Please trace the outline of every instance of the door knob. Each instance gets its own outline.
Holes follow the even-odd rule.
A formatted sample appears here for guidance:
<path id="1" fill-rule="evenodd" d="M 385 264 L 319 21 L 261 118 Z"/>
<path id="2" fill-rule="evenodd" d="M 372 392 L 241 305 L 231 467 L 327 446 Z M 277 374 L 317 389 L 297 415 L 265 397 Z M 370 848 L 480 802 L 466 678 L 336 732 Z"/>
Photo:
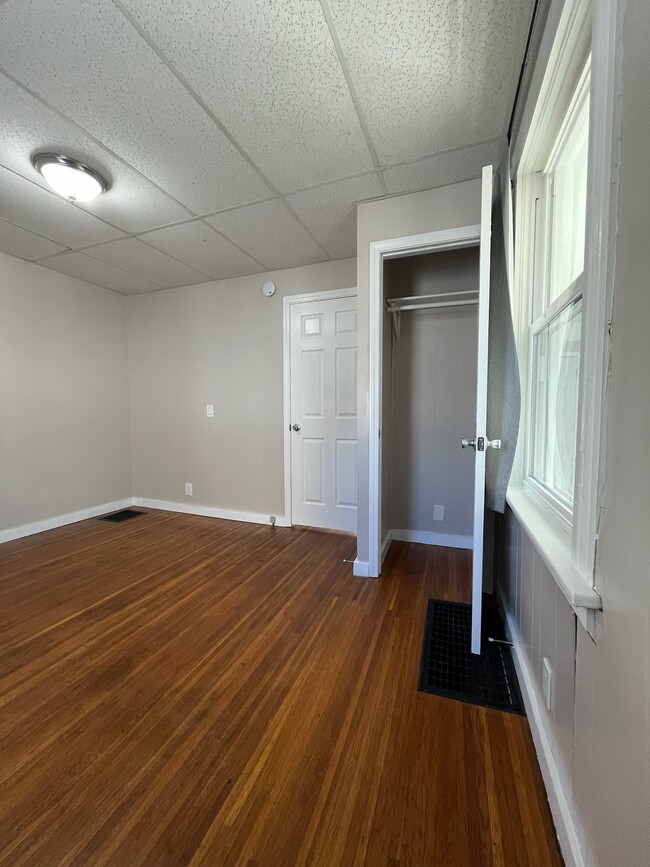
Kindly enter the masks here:
<path id="1" fill-rule="evenodd" d="M 293 424 L 292 426 L 292 430 L 296 432 L 299 432 L 301 429 L 300 425 L 296 424 Z"/>
<path id="2" fill-rule="evenodd" d="M 485 447 L 497 449 L 498 450 L 502 448 L 502 444 L 501 439 L 487 440 L 483 437 L 476 437 L 471 440 L 464 438 L 461 441 L 461 446 L 463 449 L 469 447 L 479 451 L 484 451 Z"/>

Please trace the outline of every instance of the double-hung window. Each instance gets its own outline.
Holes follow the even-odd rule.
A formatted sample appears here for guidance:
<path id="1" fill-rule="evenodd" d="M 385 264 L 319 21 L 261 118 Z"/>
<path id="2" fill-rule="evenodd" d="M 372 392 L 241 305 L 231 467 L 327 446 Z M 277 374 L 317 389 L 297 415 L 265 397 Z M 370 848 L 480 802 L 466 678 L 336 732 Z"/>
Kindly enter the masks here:
<path id="1" fill-rule="evenodd" d="M 543 151 L 536 155 L 537 169 L 531 175 L 529 188 L 532 199 L 532 230 L 530 239 L 532 296 L 528 305 L 527 341 L 529 384 L 525 458 L 525 478 L 528 485 L 570 525 L 572 519 L 574 500 L 579 398 L 583 299 L 585 288 L 585 240 L 589 125 L 590 63 L 587 59 L 571 97 L 567 110 L 559 120 Z"/>

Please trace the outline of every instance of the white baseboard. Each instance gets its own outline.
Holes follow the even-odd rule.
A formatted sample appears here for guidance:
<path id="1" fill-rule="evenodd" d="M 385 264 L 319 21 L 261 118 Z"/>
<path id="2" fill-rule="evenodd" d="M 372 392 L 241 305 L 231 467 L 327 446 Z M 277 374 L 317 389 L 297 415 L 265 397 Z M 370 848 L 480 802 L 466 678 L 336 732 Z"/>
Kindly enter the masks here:
<path id="1" fill-rule="evenodd" d="M 270 524 L 270 516 L 267 514 L 230 510 L 217 507 L 213 507 L 136 497 L 133 501 L 134 505 L 141 507 L 201 516 L 217 518 L 242 522 L 260 524 Z M 281 527 L 291 526 L 283 516 L 276 516 L 276 526 Z"/>
<path id="2" fill-rule="evenodd" d="M 470 535 L 459 535 L 439 533 L 426 531 L 406 530 L 395 529 L 391 531 L 390 538 L 397 541 L 412 542 L 436 546 L 458 548 L 471 550 L 473 547 L 473 537 Z"/>
<path id="3" fill-rule="evenodd" d="M 57 516 L 47 519 L 6 530 L 0 532 L 0 543 L 21 538 L 98 516 L 129 507 L 134 503 L 132 498 L 124 499 Z"/>
<path id="4" fill-rule="evenodd" d="M 359 577 L 369 577 L 369 569 L 370 565 L 368 561 L 362 561 L 356 558 L 353 564 L 353 575 Z"/>
<path id="5" fill-rule="evenodd" d="M 540 708 L 540 701 L 526 656 L 522 649 L 521 640 L 515 623 L 500 599 L 505 614 L 509 635 L 513 643 L 514 652 L 513 657 L 536 751 L 557 833 L 559 843 L 566 867 L 584 867 L 584 862 L 574 821 L 567 799 Z"/>

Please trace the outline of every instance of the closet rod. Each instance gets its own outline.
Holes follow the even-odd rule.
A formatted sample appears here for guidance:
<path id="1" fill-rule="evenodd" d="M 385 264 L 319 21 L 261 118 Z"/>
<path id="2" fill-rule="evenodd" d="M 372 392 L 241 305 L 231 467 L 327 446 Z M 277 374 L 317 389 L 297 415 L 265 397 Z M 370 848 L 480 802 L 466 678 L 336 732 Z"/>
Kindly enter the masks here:
<path id="1" fill-rule="evenodd" d="M 387 310 L 390 312 L 396 312 L 406 310 L 411 310 L 426 309 L 461 306 L 478 303 L 478 295 L 477 291 L 464 291 L 456 292 L 440 293 L 436 295 L 420 296 L 412 296 L 387 300 Z"/>
<path id="2" fill-rule="evenodd" d="M 478 304 L 478 298 L 470 299 L 442 302 L 427 302 L 416 304 L 410 304 L 402 306 L 388 306 L 388 312 L 395 313 L 414 310 L 425 309 L 445 308 L 474 305 Z"/>

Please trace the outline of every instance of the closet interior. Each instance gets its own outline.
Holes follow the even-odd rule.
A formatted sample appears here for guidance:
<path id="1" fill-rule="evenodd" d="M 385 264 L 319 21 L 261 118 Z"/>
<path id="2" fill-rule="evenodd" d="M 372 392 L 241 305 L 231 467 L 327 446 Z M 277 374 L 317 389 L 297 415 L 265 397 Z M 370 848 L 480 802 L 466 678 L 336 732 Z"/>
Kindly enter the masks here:
<path id="1" fill-rule="evenodd" d="M 381 434 L 381 496 L 382 560 L 393 540 L 472 549 L 474 462 L 466 450 L 461 450 L 461 438 L 471 436 L 475 426 L 477 355 L 477 326 L 479 275 L 479 246 L 474 246 L 384 260 L 383 281 L 382 390 Z"/>

